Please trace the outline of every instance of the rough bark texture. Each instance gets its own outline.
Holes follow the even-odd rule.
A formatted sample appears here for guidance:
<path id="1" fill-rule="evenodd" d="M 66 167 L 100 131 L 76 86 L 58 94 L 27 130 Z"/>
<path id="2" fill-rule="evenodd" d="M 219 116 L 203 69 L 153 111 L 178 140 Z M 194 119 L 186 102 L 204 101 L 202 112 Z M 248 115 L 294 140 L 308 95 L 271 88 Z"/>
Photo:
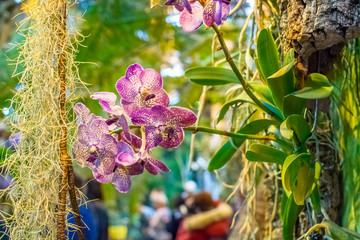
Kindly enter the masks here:
<path id="1" fill-rule="evenodd" d="M 293 47 L 298 55 L 300 61 L 306 69 L 310 66 L 309 60 L 313 54 L 320 50 L 328 49 L 336 45 L 340 46 L 348 40 L 360 36 L 360 0 L 279 0 L 281 5 L 282 17 L 281 25 L 288 47 Z M 335 56 L 338 49 L 335 49 Z"/>

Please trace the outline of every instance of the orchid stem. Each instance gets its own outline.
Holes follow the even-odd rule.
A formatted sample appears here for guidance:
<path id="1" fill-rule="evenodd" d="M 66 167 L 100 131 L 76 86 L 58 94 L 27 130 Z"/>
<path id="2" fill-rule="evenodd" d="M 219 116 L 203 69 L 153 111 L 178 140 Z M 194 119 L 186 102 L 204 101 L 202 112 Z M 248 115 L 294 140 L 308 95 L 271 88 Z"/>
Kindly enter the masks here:
<path id="1" fill-rule="evenodd" d="M 250 134 L 245 134 L 230 132 L 222 130 L 220 130 L 204 127 L 188 127 L 183 129 L 186 131 L 192 131 L 193 133 L 200 132 L 210 133 L 220 135 L 226 136 L 234 138 L 244 138 L 248 139 L 265 140 L 271 140 L 275 141 L 276 139 L 275 137 L 271 136 L 256 135 Z"/>
<path id="2" fill-rule="evenodd" d="M 194 133 L 201 132 L 214 134 L 231 137 L 234 138 L 242 138 L 260 140 L 269 140 L 276 141 L 276 138 L 273 136 L 265 136 L 261 135 L 245 134 L 237 133 L 214 129 L 206 127 L 199 127 L 194 126 L 190 127 L 182 128 L 186 131 L 189 131 Z M 122 132 L 122 128 L 111 131 L 110 134 Z M 137 129 L 142 128 L 139 126 L 128 126 L 132 129 Z"/>
<path id="3" fill-rule="evenodd" d="M 249 84 L 245 81 L 240 72 L 238 68 L 237 68 L 224 40 L 222 34 L 216 25 L 215 22 L 212 26 L 212 27 L 215 31 L 218 37 L 221 46 L 226 58 L 226 60 L 229 64 L 244 89 L 244 90 L 247 94 L 254 102 L 257 105 L 263 110 L 271 116 L 280 122 L 284 121 L 272 111 L 265 106 L 253 93 L 250 89 Z"/>

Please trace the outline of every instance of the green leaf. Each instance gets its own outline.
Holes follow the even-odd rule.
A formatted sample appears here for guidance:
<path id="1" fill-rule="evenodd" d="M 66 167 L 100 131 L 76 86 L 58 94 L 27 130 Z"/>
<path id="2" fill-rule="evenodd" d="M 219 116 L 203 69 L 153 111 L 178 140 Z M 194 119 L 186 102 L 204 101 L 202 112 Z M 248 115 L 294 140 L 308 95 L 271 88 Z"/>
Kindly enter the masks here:
<path id="1" fill-rule="evenodd" d="M 238 148 L 242 145 L 246 139 L 245 137 L 243 138 L 236 138 L 228 140 L 215 154 L 210 161 L 208 168 L 208 171 L 213 171 L 219 169 L 225 165 L 232 157 L 236 152 Z M 238 133 L 247 134 L 256 134 L 268 128 L 269 126 L 274 125 L 278 125 L 278 122 L 273 120 L 265 119 L 259 119 L 261 120 L 256 120 L 251 122 L 239 130 Z"/>
<path id="2" fill-rule="evenodd" d="M 293 63 L 295 62 L 292 62 L 287 65 L 283 67 L 275 73 L 268 77 L 267 80 L 269 87 L 271 90 L 273 97 L 274 102 L 278 108 L 282 111 L 283 110 L 284 98 L 287 95 L 291 93 L 295 90 L 294 86 L 295 82 L 294 83 Z"/>
<path id="3" fill-rule="evenodd" d="M 287 51 L 284 57 L 284 66 L 290 63 L 295 61 L 294 53 L 294 49 L 292 47 L 291 49 Z"/>
<path id="4" fill-rule="evenodd" d="M 288 197 L 293 195 L 294 200 L 297 205 L 303 205 L 306 198 L 311 192 L 314 181 L 315 173 L 314 164 L 311 163 L 311 155 L 307 153 L 303 153 L 299 154 L 293 154 L 286 158 L 284 164 L 281 175 L 283 187 L 285 192 Z"/>
<path id="5" fill-rule="evenodd" d="M 243 93 L 241 93 L 239 97 L 235 99 L 225 103 L 226 104 L 223 104 L 221 108 L 218 116 L 217 119 L 216 123 L 219 123 L 225 116 L 230 107 L 238 107 L 240 103 L 247 103 L 252 102 L 252 101 L 244 91 Z"/>
<path id="6" fill-rule="evenodd" d="M 282 208 L 281 214 L 283 222 L 283 239 L 286 240 L 293 240 L 293 235 L 294 227 L 298 218 L 299 215 L 303 208 L 303 206 L 300 206 L 296 204 L 292 196 L 288 197 L 284 193 L 281 205 L 282 203 L 281 210 Z"/>
<path id="7" fill-rule="evenodd" d="M 268 162 L 280 164 L 284 164 L 283 163 L 287 156 L 287 154 L 277 149 L 267 145 L 255 143 L 251 145 L 249 149 L 246 153 L 246 157 L 249 161 L 260 162 Z"/>
<path id="8" fill-rule="evenodd" d="M 270 103 L 270 104 L 274 104 L 273 101 L 273 99 L 271 91 L 268 86 L 259 81 L 252 81 L 254 82 L 249 82 L 250 87 L 261 99 Z"/>
<path id="9" fill-rule="evenodd" d="M 260 99 L 260 102 L 263 104 L 274 113 L 279 117 L 279 118 L 284 119 L 284 116 L 283 115 L 278 108 L 264 100 Z"/>
<path id="10" fill-rule="evenodd" d="M 258 36 L 257 43 L 257 52 L 258 64 L 260 68 L 260 73 L 264 74 L 263 75 L 263 78 L 266 79 L 273 74 L 278 71 L 280 67 L 279 62 L 279 57 L 277 49 L 272 35 L 271 30 L 266 28 L 261 30 Z"/>
<path id="11" fill-rule="evenodd" d="M 328 80 L 327 77 L 321 74 L 317 73 L 311 73 L 307 78 L 304 88 L 300 90 L 293 93 L 291 94 L 293 95 L 300 98 L 307 99 L 318 99 L 325 98 L 330 96 L 333 90 L 333 87 Z"/>
<path id="12" fill-rule="evenodd" d="M 299 98 L 291 94 L 288 95 L 284 97 L 283 111 L 284 117 L 287 117 L 293 114 L 303 115 L 303 113 L 305 109 L 307 101 L 305 99 Z"/>
<path id="13" fill-rule="evenodd" d="M 294 114 L 288 117 L 280 126 L 280 130 L 281 134 L 284 138 L 289 139 L 289 140 L 293 138 L 295 132 L 297 139 L 295 140 L 299 141 L 299 144 L 303 144 L 308 138 L 310 134 L 310 127 L 306 120 L 302 117 L 300 115 Z"/>
<path id="14" fill-rule="evenodd" d="M 195 67 L 197 68 L 192 68 L 185 71 L 185 77 L 189 78 L 190 80 L 191 81 L 197 84 L 202 85 L 213 86 L 218 85 L 222 85 L 234 83 L 239 83 L 239 82 L 236 76 L 233 71 L 228 69 L 215 67 Z"/>

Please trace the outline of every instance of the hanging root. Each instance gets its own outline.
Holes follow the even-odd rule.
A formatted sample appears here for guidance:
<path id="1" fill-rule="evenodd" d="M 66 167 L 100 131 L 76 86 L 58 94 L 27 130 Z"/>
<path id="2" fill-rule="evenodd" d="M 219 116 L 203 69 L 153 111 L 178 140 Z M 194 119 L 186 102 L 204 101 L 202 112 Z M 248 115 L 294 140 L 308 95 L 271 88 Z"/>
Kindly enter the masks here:
<path id="1" fill-rule="evenodd" d="M 23 87 L 17 92 L 12 100 L 12 107 L 16 110 L 9 120 L 13 134 L 19 134 L 21 138 L 14 154 L 4 161 L 5 174 L 10 174 L 13 178 L 12 187 L 1 193 L 6 196 L 13 208 L 13 213 L 5 218 L 5 222 L 8 228 L 8 234 L 11 239 L 57 239 L 57 222 L 58 212 L 66 213 L 60 221 L 64 221 L 63 229 L 66 225 L 66 216 L 71 210 L 68 206 L 66 200 L 60 204 L 59 187 L 62 174 L 65 184 L 61 186 L 70 192 L 72 203 L 76 202 L 76 189 L 72 186 L 68 188 L 67 182 L 73 183 L 73 172 L 70 158 L 66 150 L 67 144 L 73 140 L 71 134 L 67 137 L 69 133 L 74 132 L 74 122 L 67 121 L 74 118 L 68 115 L 75 101 L 75 85 L 81 84 L 74 58 L 76 50 L 73 46 L 78 44 L 76 37 L 72 39 L 66 28 L 62 25 L 61 14 L 64 7 L 68 2 L 53 0 L 33 0 L 23 7 L 28 17 L 20 23 L 19 32 L 26 38 L 23 43 L 17 45 L 22 50 L 17 60 L 17 69 L 21 69 L 21 73 L 16 71 L 15 76 L 21 76 L 19 82 Z M 60 88 L 61 73 L 67 77 Z M 79 222 L 79 214 L 73 214 L 77 218 L 76 222 Z M 61 166 L 60 162 L 61 156 L 64 161 Z M 61 143 L 62 153 L 58 149 Z M 63 105 L 59 103 L 62 96 Z M 60 64 L 64 65 L 61 71 Z"/>

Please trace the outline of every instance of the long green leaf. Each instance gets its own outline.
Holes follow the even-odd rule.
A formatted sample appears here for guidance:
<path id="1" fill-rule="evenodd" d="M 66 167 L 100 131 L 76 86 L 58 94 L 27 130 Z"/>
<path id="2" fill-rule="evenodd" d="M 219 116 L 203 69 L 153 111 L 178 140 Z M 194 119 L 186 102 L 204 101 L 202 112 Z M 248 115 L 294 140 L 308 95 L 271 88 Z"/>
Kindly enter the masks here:
<path id="1" fill-rule="evenodd" d="M 302 117 L 300 115 L 294 114 L 292 115 L 291 115 L 281 124 L 280 129 L 281 135 L 285 138 L 290 139 L 294 137 L 294 132 L 295 134 L 297 139 L 295 140 L 299 141 L 299 144 L 303 144 L 308 138 L 310 134 L 310 127 L 306 120 Z"/>
<path id="2" fill-rule="evenodd" d="M 264 79 L 266 79 L 273 74 L 278 71 L 280 67 L 279 62 L 279 57 L 277 49 L 270 29 L 262 29 L 259 34 L 258 36 L 257 43 L 257 59 L 258 65 L 260 69 L 260 73 L 262 74 Z"/>
<path id="3" fill-rule="evenodd" d="M 294 62 L 292 62 L 282 68 L 267 78 L 268 84 L 273 96 L 273 99 L 276 105 L 281 111 L 283 110 L 284 98 L 286 95 L 291 94 L 295 90 L 294 85 L 294 79 L 293 66 Z"/>
<path id="4" fill-rule="evenodd" d="M 303 208 L 303 206 L 300 206 L 296 204 L 292 196 L 288 198 L 284 192 L 283 196 L 281 209 L 282 209 L 281 215 L 283 220 L 283 239 L 286 240 L 293 240 L 293 233 L 295 225 L 299 215 Z"/>
<path id="5" fill-rule="evenodd" d="M 215 154 L 210 161 L 208 168 L 208 171 L 213 171 L 219 169 L 225 165 L 232 157 L 236 152 L 238 148 L 242 145 L 246 139 L 245 137 L 243 138 L 239 138 L 233 139 L 228 140 Z M 261 120 L 256 120 L 251 122 L 239 130 L 238 133 L 247 134 L 256 134 L 266 129 L 270 126 L 273 125 L 277 125 L 278 123 L 277 121 L 266 119 L 259 119 Z"/>
<path id="6" fill-rule="evenodd" d="M 293 95 L 300 98 L 307 99 L 318 99 L 325 98 L 330 96 L 333 90 L 333 87 L 328 80 L 327 77 L 321 74 L 317 73 L 313 73 L 308 76 L 305 85 L 306 86 L 302 89 L 291 94 Z"/>
<path id="7" fill-rule="evenodd" d="M 202 85 L 213 86 L 218 85 L 222 85 L 234 83 L 239 83 L 239 82 L 236 76 L 233 71 L 228 69 L 216 67 L 195 67 L 197 68 L 192 68 L 185 71 L 185 77 L 189 78 L 190 80 L 191 81 L 197 84 Z"/>
<path id="8" fill-rule="evenodd" d="M 287 156 L 287 154 L 283 152 L 282 151 L 267 145 L 255 143 L 251 145 L 249 149 L 246 153 L 246 157 L 249 161 L 260 162 L 268 162 L 272 163 L 283 164 L 283 163 Z"/>
<path id="9" fill-rule="evenodd" d="M 254 82 L 249 82 L 250 87 L 262 100 L 267 101 L 271 104 L 275 104 L 273 103 L 273 99 L 271 91 L 268 86 L 259 81 L 252 81 Z"/>

